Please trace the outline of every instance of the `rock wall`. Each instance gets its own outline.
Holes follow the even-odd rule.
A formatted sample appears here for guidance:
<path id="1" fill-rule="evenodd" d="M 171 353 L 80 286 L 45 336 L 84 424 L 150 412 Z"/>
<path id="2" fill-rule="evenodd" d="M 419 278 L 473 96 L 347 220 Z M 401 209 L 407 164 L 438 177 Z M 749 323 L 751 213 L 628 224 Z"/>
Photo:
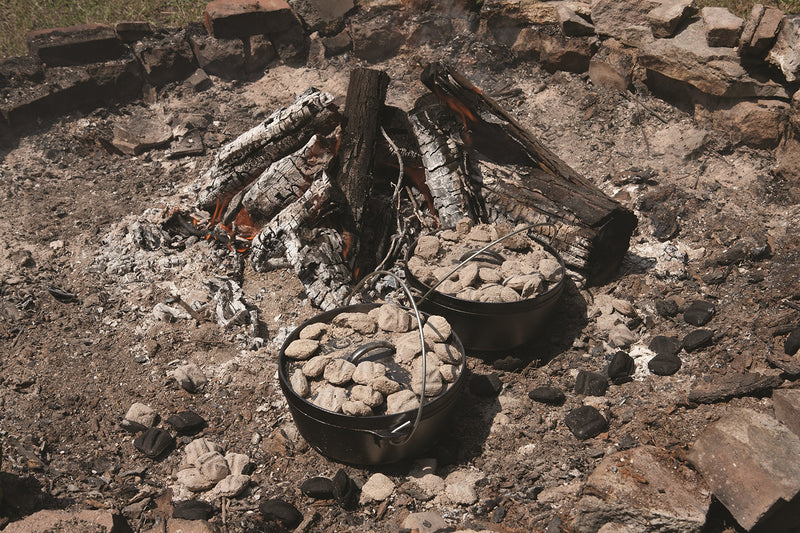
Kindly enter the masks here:
<path id="1" fill-rule="evenodd" d="M 422 0 L 216 0 L 208 4 L 203 22 L 183 28 L 155 28 L 147 22 L 120 22 L 113 26 L 99 24 L 35 31 L 28 35 L 29 56 L 0 60 L 0 133 L 12 131 L 36 119 L 138 98 L 150 100 L 168 84 L 183 84 L 197 91 L 205 90 L 216 76 L 232 80 L 258 76 L 277 61 L 292 66 L 312 66 L 324 58 L 347 53 L 373 63 L 422 45 L 432 46 L 456 38 L 489 46 L 508 62 L 535 61 L 548 70 L 587 73 L 594 85 L 624 91 L 648 90 L 693 114 L 700 125 L 723 131 L 733 142 L 770 150 L 783 144 L 777 153 L 794 152 L 785 148 L 800 130 L 800 15 L 787 15 L 777 9 L 756 5 L 745 21 L 722 8 L 697 8 L 692 0 L 612 0 L 527 2 L 503 0 L 433 2 Z"/>

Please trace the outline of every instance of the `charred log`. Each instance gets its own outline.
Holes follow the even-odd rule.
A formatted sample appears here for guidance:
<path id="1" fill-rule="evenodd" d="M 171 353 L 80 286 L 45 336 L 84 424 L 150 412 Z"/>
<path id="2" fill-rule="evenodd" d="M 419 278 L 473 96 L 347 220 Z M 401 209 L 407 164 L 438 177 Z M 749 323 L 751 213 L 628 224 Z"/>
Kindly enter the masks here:
<path id="1" fill-rule="evenodd" d="M 336 107 L 332 104 L 333 98 L 330 94 L 311 88 L 304 92 L 295 103 L 288 107 L 279 109 L 260 124 L 241 135 L 222 149 L 216 156 L 212 166 L 203 177 L 203 181 L 209 184 L 198 201 L 198 208 L 208 211 L 213 211 L 221 208 L 237 193 L 246 187 L 275 161 L 301 148 L 315 134 L 329 134 L 341 120 Z"/>
<path id="2" fill-rule="evenodd" d="M 496 103 L 461 75 L 444 65 L 435 63 L 426 68 L 422 76 L 423 83 L 436 94 L 443 103 L 459 116 L 469 130 L 464 132 L 472 148 L 491 163 L 517 169 L 528 168 L 532 170 L 519 174 L 505 171 L 489 173 L 485 167 L 480 174 L 484 181 L 486 204 L 492 200 L 506 207 L 509 218 L 524 220 L 529 217 L 572 228 L 568 231 L 556 231 L 553 244 L 561 251 L 571 251 L 571 266 L 585 275 L 590 283 L 599 283 L 609 278 L 617 269 L 628 248 L 631 235 L 637 224 L 635 215 L 607 196 L 602 191 L 559 158 Z"/>

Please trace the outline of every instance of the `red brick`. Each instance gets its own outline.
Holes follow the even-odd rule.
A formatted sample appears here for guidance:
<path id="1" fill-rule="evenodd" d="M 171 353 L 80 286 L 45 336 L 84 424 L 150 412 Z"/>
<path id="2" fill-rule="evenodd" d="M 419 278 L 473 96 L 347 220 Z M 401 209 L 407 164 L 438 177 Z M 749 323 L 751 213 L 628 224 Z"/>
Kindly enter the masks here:
<path id="1" fill-rule="evenodd" d="M 269 34 L 284 31 L 293 26 L 299 26 L 300 22 L 285 0 L 216 0 L 207 4 L 204 17 L 207 30 L 213 36 L 219 38 L 245 37 L 260 34 Z"/>
<path id="2" fill-rule="evenodd" d="M 118 39 L 114 30 L 111 26 L 99 24 L 84 25 L 33 31 L 27 34 L 26 39 L 30 55 L 38 58 L 48 66 L 68 66 L 100 62 L 119 58 L 125 53 L 125 45 Z"/>

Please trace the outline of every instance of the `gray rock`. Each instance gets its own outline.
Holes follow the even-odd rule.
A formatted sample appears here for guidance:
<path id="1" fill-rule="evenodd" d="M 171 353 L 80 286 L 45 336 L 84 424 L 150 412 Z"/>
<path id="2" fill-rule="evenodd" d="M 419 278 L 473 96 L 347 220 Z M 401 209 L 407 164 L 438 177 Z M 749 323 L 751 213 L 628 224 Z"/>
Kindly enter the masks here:
<path id="1" fill-rule="evenodd" d="M 470 505 L 474 503 L 478 500 L 476 489 L 476 483 L 484 477 L 481 472 L 470 470 L 456 470 L 448 475 L 445 479 L 445 494 L 451 502 L 462 505 Z"/>
<path id="2" fill-rule="evenodd" d="M 744 25 L 744 20 L 737 16 L 732 14 L 727 8 L 721 7 L 704 7 L 701 11 L 702 19 L 706 27 L 706 37 L 708 46 L 713 47 L 736 47 Z"/>
<path id="3" fill-rule="evenodd" d="M 360 504 L 367 504 L 373 502 L 378 502 L 386 500 L 392 493 L 395 487 L 394 482 L 384 474 L 380 473 L 374 473 L 361 488 Z"/>
<path id="4" fill-rule="evenodd" d="M 377 17 L 361 20 L 351 26 L 352 47 L 354 56 L 372 63 L 394 56 L 406 40 L 406 27 L 401 10 L 398 10 L 388 17 Z"/>
<path id="5" fill-rule="evenodd" d="M 207 382 L 207 378 L 197 364 L 193 363 L 188 363 L 178 367 L 170 373 L 170 376 L 175 379 L 182 388 L 191 393 L 195 393 L 204 387 Z"/>
<path id="6" fill-rule="evenodd" d="M 667 38 L 671 37 L 682 21 L 687 17 L 696 12 L 696 8 L 694 4 L 694 0 L 666 0 L 650 11 L 646 16 L 655 37 L 662 38 Z"/>
<path id="7" fill-rule="evenodd" d="M 577 505 L 575 523 L 576 530 L 581 533 L 596 532 L 608 524 L 629 527 L 633 531 L 642 531 L 666 533 L 698 533 L 703 530 L 710 501 L 702 479 L 689 468 L 675 461 L 672 455 L 656 447 L 646 446 L 623 451 L 605 457 L 588 478 L 582 496 Z"/>
<path id="8" fill-rule="evenodd" d="M 311 339 L 297 339 L 289 344 L 285 349 L 284 353 L 287 358 L 298 360 L 306 360 L 316 353 L 319 347 L 319 341 Z"/>
<path id="9" fill-rule="evenodd" d="M 130 406 L 124 418 L 129 421 L 139 424 L 146 427 L 150 427 L 154 426 L 158 416 L 156 412 L 151 408 L 144 404 L 136 402 Z"/>
<path id="10" fill-rule="evenodd" d="M 556 10 L 560 26 L 564 35 L 569 37 L 578 36 L 589 36 L 594 35 L 595 29 L 593 25 L 581 17 L 572 9 L 563 5 L 559 5 Z"/>
<path id="11" fill-rule="evenodd" d="M 638 340 L 638 336 L 624 325 L 620 324 L 616 326 L 609 332 L 608 337 L 609 343 L 618 348 L 627 347 L 629 346 Z"/>
<path id="12" fill-rule="evenodd" d="M 772 395 L 775 417 L 797 435 L 800 435 L 800 389 L 783 389 L 781 390 L 775 390 Z"/>
<path id="13" fill-rule="evenodd" d="M 195 57 L 201 69 L 207 73 L 225 79 L 234 79 L 242 77 L 245 72 L 245 57 L 243 40 L 239 38 L 223 39 L 218 39 L 208 35 L 191 35 L 190 41 Z"/>
<path id="14" fill-rule="evenodd" d="M 768 61 L 779 68 L 783 73 L 787 81 L 792 83 L 800 79 L 800 15 L 787 15 L 784 19 L 782 28 L 773 47 L 770 51 L 767 57 Z"/>
<path id="15" fill-rule="evenodd" d="M 696 440 L 689 451 L 688 458 L 707 481 L 713 494 L 728 510 L 740 525 L 748 531 L 758 526 L 763 531 L 788 531 L 797 525 L 797 500 L 800 489 L 800 438 L 770 416 L 747 409 L 735 409 L 727 416 L 710 425 Z"/>

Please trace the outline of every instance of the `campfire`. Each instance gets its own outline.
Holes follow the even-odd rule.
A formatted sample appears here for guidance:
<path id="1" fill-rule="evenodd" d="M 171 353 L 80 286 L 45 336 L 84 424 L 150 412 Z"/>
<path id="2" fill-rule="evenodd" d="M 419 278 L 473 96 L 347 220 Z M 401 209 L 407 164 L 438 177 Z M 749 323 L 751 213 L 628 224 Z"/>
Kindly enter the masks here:
<path id="1" fill-rule="evenodd" d="M 330 94 L 311 88 L 302 93 L 293 105 L 280 109 L 221 149 L 202 179 L 204 188 L 194 210 L 169 212 L 163 226 L 166 231 L 217 240 L 239 256 L 248 256 L 254 270 L 263 271 L 288 261 L 304 285 L 311 303 L 325 311 L 341 304 L 355 282 L 377 268 L 391 268 L 421 231 L 452 228 L 464 217 L 478 223 L 529 224 L 542 228 L 541 238 L 560 253 L 577 284 L 602 282 L 614 273 L 624 255 L 637 222 L 636 217 L 563 162 L 494 101 L 457 72 L 442 64 L 431 64 L 423 71 L 422 82 L 432 92 L 420 98 L 409 113 L 384 104 L 389 79 L 384 71 L 356 68 L 351 74 L 344 110 L 339 110 Z"/>

